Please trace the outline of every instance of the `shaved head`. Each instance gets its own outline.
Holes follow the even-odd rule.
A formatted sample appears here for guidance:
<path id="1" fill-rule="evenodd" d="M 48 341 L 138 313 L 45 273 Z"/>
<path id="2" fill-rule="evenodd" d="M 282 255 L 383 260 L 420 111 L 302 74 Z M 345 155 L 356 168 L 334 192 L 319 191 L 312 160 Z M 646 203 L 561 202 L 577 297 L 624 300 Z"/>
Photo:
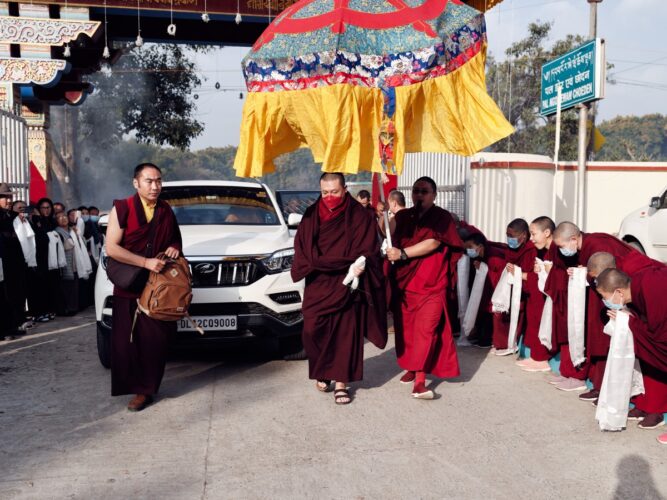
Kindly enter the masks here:
<path id="1" fill-rule="evenodd" d="M 539 230 L 543 231 L 550 230 L 553 235 L 556 228 L 554 221 L 550 218 L 546 216 L 542 216 L 533 220 L 531 224 L 535 225 Z"/>
<path id="2" fill-rule="evenodd" d="M 507 228 L 511 230 L 516 233 L 522 233 L 527 235 L 529 232 L 529 225 L 523 218 L 518 218 L 513 220 L 508 224 Z"/>
<path id="3" fill-rule="evenodd" d="M 320 178 L 320 182 L 325 181 L 333 181 L 337 180 L 340 182 L 340 186 L 342 187 L 346 187 L 344 175 L 340 173 L 332 173 L 326 172 L 322 174 Z"/>
<path id="4" fill-rule="evenodd" d="M 587 268 L 588 272 L 593 278 L 597 278 L 604 270 L 609 269 L 616 269 L 616 264 L 615 257 L 611 254 L 607 252 L 595 252 L 589 259 L 587 263 Z"/>
<path id="5" fill-rule="evenodd" d="M 630 288 L 631 280 L 628 275 L 619 270 L 610 268 L 603 271 L 600 274 L 597 278 L 597 289 L 602 292 L 611 293 L 618 289 L 626 289 Z"/>
<path id="6" fill-rule="evenodd" d="M 568 240 L 573 238 L 577 238 L 581 235 L 581 231 L 578 226 L 571 222 L 561 222 L 556 228 L 554 235 L 554 239 L 563 241 Z"/>

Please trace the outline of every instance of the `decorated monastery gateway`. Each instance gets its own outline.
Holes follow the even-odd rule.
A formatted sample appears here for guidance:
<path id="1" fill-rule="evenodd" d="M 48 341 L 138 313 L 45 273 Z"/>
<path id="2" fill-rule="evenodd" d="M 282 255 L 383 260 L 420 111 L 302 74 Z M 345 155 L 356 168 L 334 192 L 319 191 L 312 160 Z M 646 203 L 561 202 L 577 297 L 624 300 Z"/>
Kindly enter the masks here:
<path id="1" fill-rule="evenodd" d="M 80 106 L 93 90 L 84 76 L 99 71 L 103 64 L 113 65 L 122 54 L 123 48 L 133 44 L 168 42 L 172 43 L 252 46 L 260 37 L 271 20 L 296 2 L 289 0 L 91 0 L 55 1 L 34 0 L 26 3 L 0 1 L 0 134 L 0 182 L 9 182 L 25 199 L 32 179 L 33 199 L 38 192 L 44 193 L 56 152 L 52 150 L 49 132 L 49 110 L 51 105 Z M 437 0 L 457 4 L 464 3 L 481 10 L 490 8 L 501 0 Z M 411 7 L 402 0 L 385 2 L 392 15 L 398 15 L 401 10 Z M 344 8 L 355 11 L 353 0 L 344 0 Z M 313 1 L 305 0 L 299 5 L 307 5 Z M 323 30 L 336 28 L 323 25 Z M 435 0 L 424 0 L 424 5 Z"/>

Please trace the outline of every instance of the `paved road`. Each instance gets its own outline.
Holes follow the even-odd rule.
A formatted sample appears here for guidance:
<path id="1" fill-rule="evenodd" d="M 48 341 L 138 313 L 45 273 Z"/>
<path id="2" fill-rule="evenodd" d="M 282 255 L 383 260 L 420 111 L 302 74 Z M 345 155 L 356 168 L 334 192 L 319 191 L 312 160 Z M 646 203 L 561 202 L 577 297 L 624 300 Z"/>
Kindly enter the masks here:
<path id="1" fill-rule="evenodd" d="M 473 348 L 461 349 L 462 377 L 436 385 L 437 401 L 412 401 L 408 387 L 400 384 L 392 346 L 383 352 L 369 346 L 366 350 L 366 381 L 355 385 L 355 401 L 348 407 L 335 407 L 332 395 L 318 393 L 307 379 L 306 362 L 264 361 L 242 362 L 178 359 L 169 363 L 159 402 L 139 415 L 125 411 L 126 398 L 109 397 L 109 373 L 97 361 L 92 312 L 42 325 L 25 338 L 0 342 L 0 499 L 27 498 L 115 499 L 119 498 L 218 499 L 309 498 L 323 499 L 460 498 L 602 498 L 667 498 L 667 448 L 654 441 L 658 432 L 638 430 L 634 425 L 622 434 L 598 432 L 592 406 L 547 385 L 541 375 L 521 372 L 510 359 L 494 357 Z"/>

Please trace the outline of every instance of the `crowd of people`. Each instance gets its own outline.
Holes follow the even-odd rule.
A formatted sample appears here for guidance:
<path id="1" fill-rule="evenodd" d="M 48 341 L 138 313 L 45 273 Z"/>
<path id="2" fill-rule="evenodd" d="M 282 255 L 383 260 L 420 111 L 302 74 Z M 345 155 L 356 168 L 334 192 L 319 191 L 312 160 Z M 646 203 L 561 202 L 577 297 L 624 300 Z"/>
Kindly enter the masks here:
<path id="1" fill-rule="evenodd" d="M 0 339 L 23 335 L 36 323 L 45 323 L 52 320 L 57 316 L 71 316 L 91 305 L 94 295 L 94 280 L 104 237 L 98 230 L 99 210 L 93 206 L 67 209 L 64 204 L 43 197 L 34 206 L 16 197 L 7 183 L 0 183 L 0 305 L 3 313 L 0 317 Z"/>
<path id="2" fill-rule="evenodd" d="M 305 214 L 296 236 L 293 280 L 306 279 L 303 307 L 304 321 L 304 346 L 309 362 L 309 373 L 319 391 L 333 390 L 336 404 L 349 404 L 352 400 L 347 384 L 362 379 L 364 336 L 380 348 L 385 347 L 387 311 L 393 317 L 398 365 L 405 371 L 399 382 L 412 385 L 412 398 L 433 399 L 425 376 L 454 377 L 460 373 L 454 337 L 459 334 L 458 345 L 490 349 L 490 355 L 513 357 L 518 370 L 547 374 L 546 381 L 556 389 L 578 394 L 580 400 L 593 403 L 601 430 L 621 430 L 633 419 L 644 430 L 662 426 L 667 408 L 667 310 L 664 299 L 667 288 L 667 267 L 607 233 L 584 233 L 572 222 L 555 223 L 549 216 L 538 217 L 530 223 L 520 218 L 508 222 L 505 242 L 492 242 L 479 230 L 434 204 L 437 190 L 432 178 L 424 177 L 416 181 L 412 189 L 413 208 L 406 208 L 404 194 L 392 190 L 385 201 L 369 212 L 369 193 L 360 193 L 355 200 L 346 194 L 344 176 L 324 173 L 321 180 L 321 198 Z M 657 438 L 663 444 L 667 435 Z"/>

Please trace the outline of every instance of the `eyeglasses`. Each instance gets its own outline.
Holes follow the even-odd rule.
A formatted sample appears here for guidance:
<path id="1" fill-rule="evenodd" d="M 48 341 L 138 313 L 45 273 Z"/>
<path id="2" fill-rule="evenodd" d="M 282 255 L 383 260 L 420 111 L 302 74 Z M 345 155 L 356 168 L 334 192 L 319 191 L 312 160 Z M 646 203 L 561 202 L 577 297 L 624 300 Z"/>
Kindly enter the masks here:
<path id="1" fill-rule="evenodd" d="M 429 194 L 431 193 L 430 189 L 427 189 L 413 188 L 412 191 L 413 194 L 423 194 L 421 195 Z"/>

